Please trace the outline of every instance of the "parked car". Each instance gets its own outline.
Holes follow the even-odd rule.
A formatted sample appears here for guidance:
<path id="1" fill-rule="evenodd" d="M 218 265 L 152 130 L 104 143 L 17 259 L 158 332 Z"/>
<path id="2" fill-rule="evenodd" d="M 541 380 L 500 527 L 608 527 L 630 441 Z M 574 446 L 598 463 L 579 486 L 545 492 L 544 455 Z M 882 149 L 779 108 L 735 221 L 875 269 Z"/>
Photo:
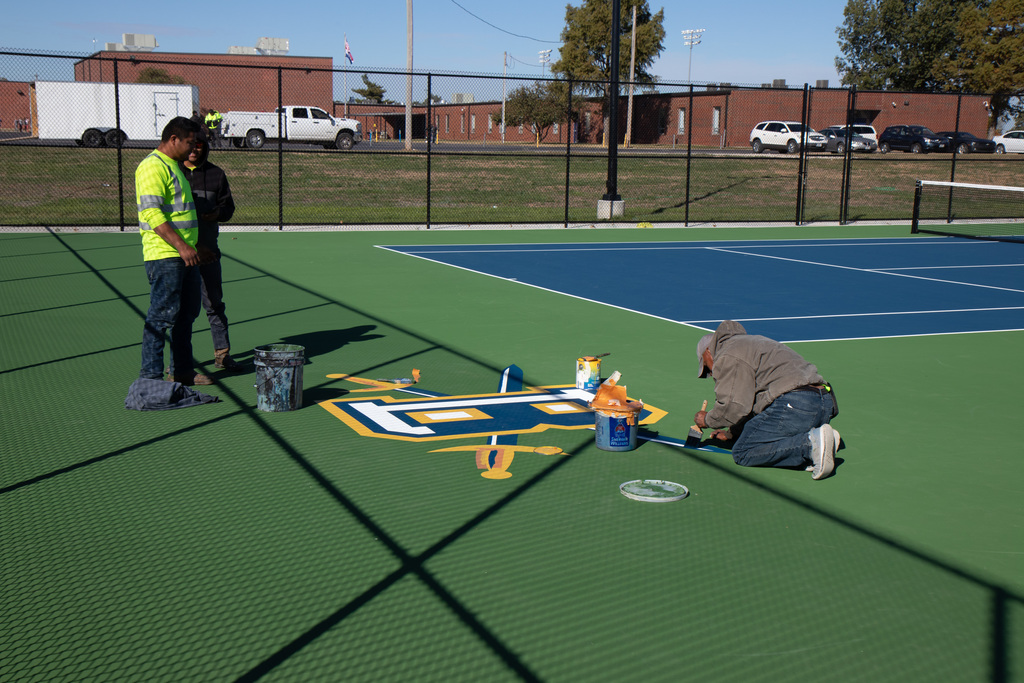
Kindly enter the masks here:
<path id="1" fill-rule="evenodd" d="M 1024 153 L 1024 130 L 1013 130 L 992 138 L 996 146 L 995 153 Z"/>
<path id="2" fill-rule="evenodd" d="M 859 135 L 877 142 L 877 134 L 875 129 L 873 126 L 865 124 L 855 124 L 851 126 L 854 135 Z M 845 131 L 846 127 L 845 125 L 833 125 L 828 128 Z"/>
<path id="3" fill-rule="evenodd" d="M 902 150 L 914 153 L 939 152 L 950 151 L 950 144 L 948 139 L 939 136 L 928 128 L 924 126 L 914 125 L 897 125 L 887 127 L 878 137 L 878 146 L 881 153 L 887 153 L 892 149 Z"/>
<path id="4" fill-rule="evenodd" d="M 847 141 L 847 133 L 844 127 L 829 127 L 819 131 L 822 135 L 826 137 L 826 151 L 841 154 L 845 152 Z M 874 152 L 877 148 L 877 143 L 873 140 L 860 135 L 854 134 L 849 140 L 850 147 L 851 151 L 858 152 Z"/>
<path id="5" fill-rule="evenodd" d="M 750 143 L 754 153 L 760 153 L 766 149 L 776 149 L 784 152 L 793 153 L 797 152 L 803 142 L 809 150 L 821 151 L 825 149 L 826 141 L 824 136 L 798 122 L 786 121 L 766 121 L 757 124 L 750 133 Z"/>
<path id="6" fill-rule="evenodd" d="M 951 149 L 955 150 L 957 154 L 962 154 L 983 152 L 984 153 L 994 153 L 996 149 L 996 143 L 990 139 L 979 138 L 968 132 L 940 131 L 937 135 L 949 139 Z"/>

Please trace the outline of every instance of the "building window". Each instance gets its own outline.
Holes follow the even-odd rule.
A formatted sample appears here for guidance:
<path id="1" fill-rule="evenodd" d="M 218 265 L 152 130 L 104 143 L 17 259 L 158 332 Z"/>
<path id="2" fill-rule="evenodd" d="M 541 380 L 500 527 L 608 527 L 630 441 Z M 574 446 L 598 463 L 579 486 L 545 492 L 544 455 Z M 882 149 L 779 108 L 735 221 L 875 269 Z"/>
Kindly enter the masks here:
<path id="1" fill-rule="evenodd" d="M 450 132 L 450 115 L 446 113 L 445 118 L 445 132 L 448 133 Z"/>
<path id="2" fill-rule="evenodd" d="M 559 123 L 555 122 L 552 129 L 553 134 L 557 136 L 559 133 Z"/>
<path id="3" fill-rule="evenodd" d="M 475 114 L 471 114 L 470 119 L 470 128 L 471 134 L 475 133 L 475 128 L 476 116 Z"/>
<path id="4" fill-rule="evenodd" d="M 685 135 L 685 122 L 686 112 L 685 108 L 680 108 L 678 111 L 677 134 L 680 135 Z"/>
<path id="5" fill-rule="evenodd" d="M 712 124 L 712 135 L 716 135 L 720 134 L 720 129 L 721 107 L 713 107 Z"/>

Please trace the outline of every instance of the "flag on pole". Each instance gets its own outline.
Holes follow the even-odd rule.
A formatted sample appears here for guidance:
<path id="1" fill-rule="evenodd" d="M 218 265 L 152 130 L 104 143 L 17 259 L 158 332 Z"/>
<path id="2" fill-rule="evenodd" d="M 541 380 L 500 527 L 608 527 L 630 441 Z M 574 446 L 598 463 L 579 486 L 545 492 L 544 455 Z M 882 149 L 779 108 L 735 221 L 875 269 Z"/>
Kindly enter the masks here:
<path id="1" fill-rule="evenodd" d="M 350 50 L 348 42 L 346 37 L 344 42 L 345 52 L 345 56 L 350 63 L 354 63 L 354 58 Z"/>

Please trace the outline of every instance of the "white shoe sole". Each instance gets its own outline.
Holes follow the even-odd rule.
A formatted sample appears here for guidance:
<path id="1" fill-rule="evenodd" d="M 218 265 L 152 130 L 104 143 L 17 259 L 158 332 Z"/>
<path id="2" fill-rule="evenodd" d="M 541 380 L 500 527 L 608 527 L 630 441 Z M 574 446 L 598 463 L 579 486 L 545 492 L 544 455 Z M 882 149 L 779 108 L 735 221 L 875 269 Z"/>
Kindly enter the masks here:
<path id="1" fill-rule="evenodd" d="M 820 449 L 821 449 L 820 462 L 815 464 L 812 473 L 812 479 L 818 480 L 828 476 L 834 469 L 834 456 L 836 449 L 835 433 L 833 429 L 828 423 L 820 427 L 818 436 Z"/>

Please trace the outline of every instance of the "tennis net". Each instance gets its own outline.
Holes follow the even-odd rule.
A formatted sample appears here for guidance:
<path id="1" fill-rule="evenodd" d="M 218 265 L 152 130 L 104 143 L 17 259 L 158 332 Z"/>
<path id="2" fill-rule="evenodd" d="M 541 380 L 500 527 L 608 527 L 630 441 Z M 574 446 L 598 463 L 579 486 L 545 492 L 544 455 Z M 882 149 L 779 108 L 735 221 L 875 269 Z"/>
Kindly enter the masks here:
<path id="1" fill-rule="evenodd" d="M 1016 187 L 919 180 L 916 185 L 911 233 L 926 233 L 961 236 L 1002 241 L 1024 242 L 1024 187 Z"/>

